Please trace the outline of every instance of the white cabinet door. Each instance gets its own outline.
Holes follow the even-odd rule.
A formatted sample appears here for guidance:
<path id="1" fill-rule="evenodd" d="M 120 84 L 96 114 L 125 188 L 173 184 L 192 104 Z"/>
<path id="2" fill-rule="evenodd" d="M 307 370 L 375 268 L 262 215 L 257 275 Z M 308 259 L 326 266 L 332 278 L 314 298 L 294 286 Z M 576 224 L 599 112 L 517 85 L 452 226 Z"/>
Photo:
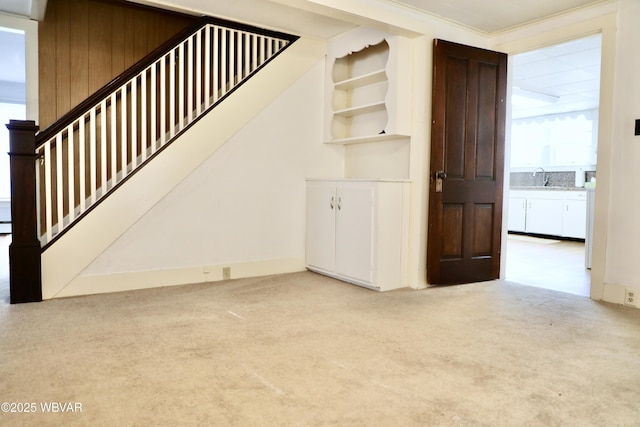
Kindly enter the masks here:
<path id="1" fill-rule="evenodd" d="M 409 182 L 404 181 L 326 180 L 308 179 L 307 184 L 307 220 L 306 265 L 311 270 L 362 286 L 383 291 L 400 288 L 408 286 L 408 271 L 406 263 L 408 258 L 408 228 Z"/>
<path id="2" fill-rule="evenodd" d="M 309 266 L 329 272 L 335 271 L 335 226 L 336 218 L 335 214 L 336 204 L 336 190 L 335 185 L 318 182 L 308 183 L 307 194 L 307 224 L 306 247 L 306 262 Z"/>
<path id="3" fill-rule="evenodd" d="M 584 239 L 586 236 L 586 200 L 565 200 L 565 209 L 563 215 L 563 236 L 568 237 Z"/>
<path id="4" fill-rule="evenodd" d="M 528 199 L 526 226 L 526 231 L 529 233 L 561 236 L 563 222 L 562 218 L 563 210 L 563 203 L 562 199 L 532 199 Z"/>
<path id="5" fill-rule="evenodd" d="M 508 231 L 526 232 L 526 209 L 527 199 L 522 197 L 510 197 L 509 200 L 508 223 Z"/>
<path id="6" fill-rule="evenodd" d="M 373 232 L 374 216 L 373 203 L 374 191 L 372 187 L 344 188 L 339 187 L 337 191 L 336 214 L 336 273 L 351 279 L 373 284 Z"/>

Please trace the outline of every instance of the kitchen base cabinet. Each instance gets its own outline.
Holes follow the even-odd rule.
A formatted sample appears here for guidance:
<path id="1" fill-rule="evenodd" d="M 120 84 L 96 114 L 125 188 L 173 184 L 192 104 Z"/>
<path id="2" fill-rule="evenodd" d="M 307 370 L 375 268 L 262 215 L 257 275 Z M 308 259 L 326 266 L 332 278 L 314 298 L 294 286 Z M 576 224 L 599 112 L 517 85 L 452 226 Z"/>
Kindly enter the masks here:
<path id="1" fill-rule="evenodd" d="M 508 230 L 518 232 L 526 232 L 526 206 L 527 202 L 526 198 L 522 197 L 509 197 L 508 226 Z"/>
<path id="2" fill-rule="evenodd" d="M 567 237 L 584 239 L 586 238 L 587 218 L 587 208 L 586 193 L 581 192 L 566 198 L 565 197 L 563 216 L 563 236 Z"/>
<path id="3" fill-rule="evenodd" d="M 563 201 L 560 199 L 544 198 L 528 198 L 527 211 L 526 231 L 529 233 L 561 236 L 563 232 L 562 228 L 563 220 Z"/>
<path id="4" fill-rule="evenodd" d="M 409 182 L 402 180 L 311 180 L 307 180 L 307 213 L 306 264 L 308 269 L 355 284 L 382 291 L 400 288 L 408 286 L 406 263 L 408 254 L 408 226 Z"/>
<path id="5" fill-rule="evenodd" d="M 511 190 L 509 196 L 509 207 L 508 230 L 511 231 L 562 237 L 584 239 L 586 235 L 586 191 L 564 190 Z"/>

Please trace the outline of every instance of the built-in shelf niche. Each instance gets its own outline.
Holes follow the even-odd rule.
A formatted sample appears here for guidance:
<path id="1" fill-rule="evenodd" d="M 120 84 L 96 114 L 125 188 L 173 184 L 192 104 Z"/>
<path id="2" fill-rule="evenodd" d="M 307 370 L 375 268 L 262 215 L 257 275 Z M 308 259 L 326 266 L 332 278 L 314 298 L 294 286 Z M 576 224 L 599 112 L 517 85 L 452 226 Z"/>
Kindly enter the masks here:
<path id="1" fill-rule="evenodd" d="M 326 143 L 347 144 L 374 142 L 409 136 L 410 120 L 410 108 L 406 89 L 410 83 L 407 74 L 409 67 L 400 68 L 399 59 L 408 53 L 407 40 L 377 31 L 361 29 L 348 34 L 335 41 L 328 57 L 328 78 L 327 97 L 328 101 L 326 134 L 325 139 Z M 405 60 L 411 56 L 404 56 Z"/>

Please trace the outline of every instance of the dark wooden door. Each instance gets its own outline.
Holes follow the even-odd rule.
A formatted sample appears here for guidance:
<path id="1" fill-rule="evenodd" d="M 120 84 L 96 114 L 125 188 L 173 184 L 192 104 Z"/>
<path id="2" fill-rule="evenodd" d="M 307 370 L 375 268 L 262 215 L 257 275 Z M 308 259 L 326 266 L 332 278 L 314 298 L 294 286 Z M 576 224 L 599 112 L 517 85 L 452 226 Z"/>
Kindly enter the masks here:
<path id="1" fill-rule="evenodd" d="M 490 280 L 499 278 L 504 158 L 504 137 L 506 102 L 507 55 L 500 53 L 434 39 L 433 96 L 428 231 L 427 264 L 427 279 L 430 284 L 453 284 Z"/>

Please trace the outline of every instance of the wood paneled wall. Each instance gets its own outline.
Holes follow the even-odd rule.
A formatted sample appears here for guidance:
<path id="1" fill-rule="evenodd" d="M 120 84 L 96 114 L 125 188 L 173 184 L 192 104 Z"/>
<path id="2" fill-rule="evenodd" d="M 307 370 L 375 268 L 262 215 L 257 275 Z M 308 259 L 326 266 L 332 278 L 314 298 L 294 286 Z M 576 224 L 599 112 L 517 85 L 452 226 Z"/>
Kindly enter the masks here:
<path id="1" fill-rule="evenodd" d="M 44 129 L 103 86 L 194 21 L 197 18 L 136 5 L 118 0 L 49 0 L 44 21 L 39 23 L 39 127 Z"/>

